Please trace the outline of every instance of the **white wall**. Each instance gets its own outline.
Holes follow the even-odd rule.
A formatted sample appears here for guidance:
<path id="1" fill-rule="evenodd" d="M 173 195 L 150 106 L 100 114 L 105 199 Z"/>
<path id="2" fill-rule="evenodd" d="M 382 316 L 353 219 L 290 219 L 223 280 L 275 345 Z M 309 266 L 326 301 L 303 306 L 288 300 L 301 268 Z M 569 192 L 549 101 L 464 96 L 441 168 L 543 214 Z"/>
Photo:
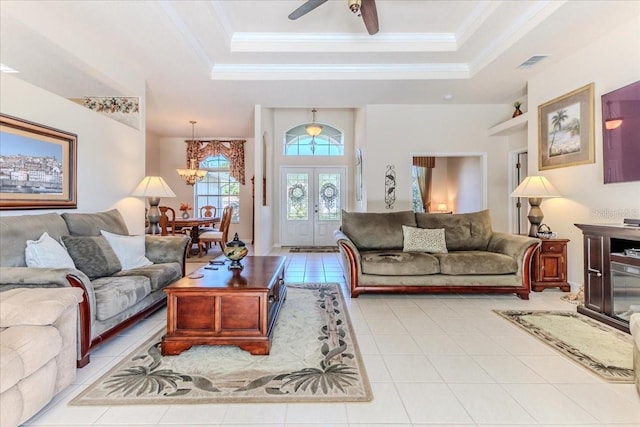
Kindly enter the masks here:
<path id="1" fill-rule="evenodd" d="M 77 210 L 16 210 L 0 212 L 2 216 L 25 214 L 39 214 L 49 212 L 95 212 L 118 208 L 123 215 L 131 234 L 144 233 L 144 204 L 142 199 L 129 197 L 130 193 L 145 175 L 145 150 L 144 101 L 141 107 L 142 128 L 137 130 L 92 111 L 69 100 L 5 74 L 0 74 L 0 111 L 5 114 L 73 133 L 78 134 L 77 179 Z M 144 94 L 144 83 L 139 93 Z"/>
<path id="2" fill-rule="evenodd" d="M 187 167 L 186 160 L 186 145 L 185 140 L 192 138 L 189 134 L 182 138 L 166 137 L 155 138 L 148 141 L 148 149 L 155 152 L 154 161 L 147 164 L 147 171 L 155 175 L 162 176 L 176 195 L 176 198 L 165 198 L 161 200 L 161 205 L 170 206 L 178 212 L 180 203 L 194 204 L 194 188 L 184 183 L 177 173 L 175 169 Z M 199 136 L 200 139 L 220 139 L 224 140 L 235 139 L 245 139 L 245 185 L 240 185 L 240 222 L 231 224 L 229 232 L 230 236 L 237 232 L 240 239 L 246 243 L 250 243 L 252 234 L 253 209 L 252 198 L 251 178 L 254 173 L 254 140 L 250 138 L 211 137 Z"/>
<path id="3" fill-rule="evenodd" d="M 274 244 L 274 234 L 272 225 L 274 208 L 273 199 L 274 184 L 273 157 L 274 146 L 273 115 L 273 109 L 265 108 L 255 105 L 255 140 L 260 142 L 255 143 L 254 162 L 254 166 L 256 179 L 255 200 L 255 233 L 253 250 L 255 255 L 265 255 L 269 253 Z M 263 205 L 263 187 L 261 181 L 263 174 L 266 176 L 266 183 L 264 191 L 266 191 L 266 205 Z M 264 169 L 266 163 L 266 172 Z"/>
<path id="4" fill-rule="evenodd" d="M 487 136 L 487 129 L 505 119 L 505 105 L 368 105 L 366 109 L 366 144 L 363 154 L 363 172 L 367 190 L 367 211 L 386 212 L 384 201 L 384 175 L 387 165 L 395 165 L 397 184 L 395 210 L 412 210 L 410 181 L 411 177 L 412 153 L 419 153 L 437 156 L 438 153 L 487 156 L 486 172 L 487 178 L 483 185 L 486 190 L 487 199 L 483 207 L 491 210 L 494 230 L 507 232 L 508 226 L 507 205 L 509 198 L 507 188 L 507 175 L 508 139 Z"/>
<path id="5" fill-rule="evenodd" d="M 599 39 L 558 63 L 552 69 L 541 72 L 530 80 L 528 86 L 529 106 L 536 106 L 590 83 L 595 83 L 595 163 L 554 169 L 538 172 L 538 149 L 537 108 L 530 107 L 528 135 L 529 153 L 529 175 L 539 174 L 546 176 L 565 198 L 543 200 L 544 223 L 548 224 L 561 237 L 571 239 L 568 248 L 568 278 L 574 289 L 583 283 L 583 258 L 582 235 L 573 223 L 621 223 L 624 217 L 640 218 L 640 181 L 603 185 L 601 106 L 601 95 L 640 79 L 640 17 L 635 17 Z"/>

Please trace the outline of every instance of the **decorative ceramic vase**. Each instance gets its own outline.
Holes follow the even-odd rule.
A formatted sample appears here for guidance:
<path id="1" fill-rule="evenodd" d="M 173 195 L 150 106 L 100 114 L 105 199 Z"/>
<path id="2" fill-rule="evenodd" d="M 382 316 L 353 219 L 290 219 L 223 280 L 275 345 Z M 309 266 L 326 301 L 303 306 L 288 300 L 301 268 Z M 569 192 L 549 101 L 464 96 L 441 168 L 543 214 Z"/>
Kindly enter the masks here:
<path id="1" fill-rule="evenodd" d="M 181 215 L 183 219 L 188 219 L 190 217 L 188 211 L 184 210 L 186 211 L 182 211 L 182 215 Z"/>
<path id="2" fill-rule="evenodd" d="M 224 254 L 231 262 L 228 268 L 231 269 L 242 269 L 243 267 L 240 262 L 248 253 L 248 249 L 245 243 L 239 240 L 238 234 L 235 233 L 233 240 L 225 244 Z"/>
<path id="3" fill-rule="evenodd" d="M 515 110 L 512 116 L 512 118 L 514 118 L 523 114 L 523 113 L 520 109 L 520 105 L 516 106 L 515 105 Z"/>

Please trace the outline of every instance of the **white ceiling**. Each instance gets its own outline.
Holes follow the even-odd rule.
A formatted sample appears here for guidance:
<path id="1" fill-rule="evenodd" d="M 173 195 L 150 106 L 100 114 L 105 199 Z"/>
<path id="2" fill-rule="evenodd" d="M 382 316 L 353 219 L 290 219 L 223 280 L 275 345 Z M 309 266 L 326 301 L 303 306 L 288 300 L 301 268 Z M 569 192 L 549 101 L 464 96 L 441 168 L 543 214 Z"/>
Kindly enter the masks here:
<path id="1" fill-rule="evenodd" d="M 16 76 L 67 98 L 90 96 L 138 96 L 137 90 L 146 83 L 147 129 L 161 136 L 189 137 L 191 130 L 189 120 L 197 120 L 196 136 L 222 136 L 253 137 L 253 105 L 288 108 L 348 108 L 374 104 L 476 103 L 511 103 L 526 93 L 526 80 L 627 19 L 640 16 L 640 1 L 488 1 L 376 0 L 381 32 L 373 36 L 368 35 L 361 18 L 348 11 L 347 0 L 331 0 L 294 22 L 286 17 L 305 0 L 95 1 L 1 1 L 0 6 L 0 62 L 21 71 Z M 551 55 L 530 70 L 516 68 L 532 55 Z"/>

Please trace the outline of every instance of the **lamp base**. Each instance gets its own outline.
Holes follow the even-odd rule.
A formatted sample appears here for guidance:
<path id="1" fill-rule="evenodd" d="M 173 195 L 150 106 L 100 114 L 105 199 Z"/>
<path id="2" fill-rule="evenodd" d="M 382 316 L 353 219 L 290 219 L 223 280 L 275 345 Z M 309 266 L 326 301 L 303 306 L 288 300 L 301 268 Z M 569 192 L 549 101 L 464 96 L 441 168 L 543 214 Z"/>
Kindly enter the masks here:
<path id="1" fill-rule="evenodd" d="M 149 197 L 148 199 L 150 207 L 147 214 L 147 218 L 149 222 L 149 225 L 146 232 L 148 234 L 161 234 L 161 229 L 159 225 L 159 222 L 161 218 L 161 214 L 158 207 L 160 201 L 160 197 Z"/>
<path id="2" fill-rule="evenodd" d="M 530 210 L 527 217 L 531 225 L 528 236 L 533 237 L 537 237 L 538 230 L 544 216 L 542 211 L 540 207 L 541 201 L 542 203 L 542 198 L 528 198 L 530 206 Z"/>

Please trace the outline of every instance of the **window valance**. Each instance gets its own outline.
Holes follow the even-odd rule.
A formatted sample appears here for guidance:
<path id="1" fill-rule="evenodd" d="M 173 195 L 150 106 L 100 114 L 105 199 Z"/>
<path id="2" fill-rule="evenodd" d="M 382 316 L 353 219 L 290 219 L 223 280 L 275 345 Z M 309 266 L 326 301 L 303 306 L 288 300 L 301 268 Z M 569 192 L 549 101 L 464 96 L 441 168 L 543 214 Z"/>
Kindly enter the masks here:
<path id="1" fill-rule="evenodd" d="M 245 167 L 244 144 L 247 140 L 187 140 L 186 161 L 189 166 L 189 159 L 196 159 L 198 164 L 207 157 L 222 155 L 227 158 L 230 164 L 230 175 L 243 185 L 245 184 Z"/>

